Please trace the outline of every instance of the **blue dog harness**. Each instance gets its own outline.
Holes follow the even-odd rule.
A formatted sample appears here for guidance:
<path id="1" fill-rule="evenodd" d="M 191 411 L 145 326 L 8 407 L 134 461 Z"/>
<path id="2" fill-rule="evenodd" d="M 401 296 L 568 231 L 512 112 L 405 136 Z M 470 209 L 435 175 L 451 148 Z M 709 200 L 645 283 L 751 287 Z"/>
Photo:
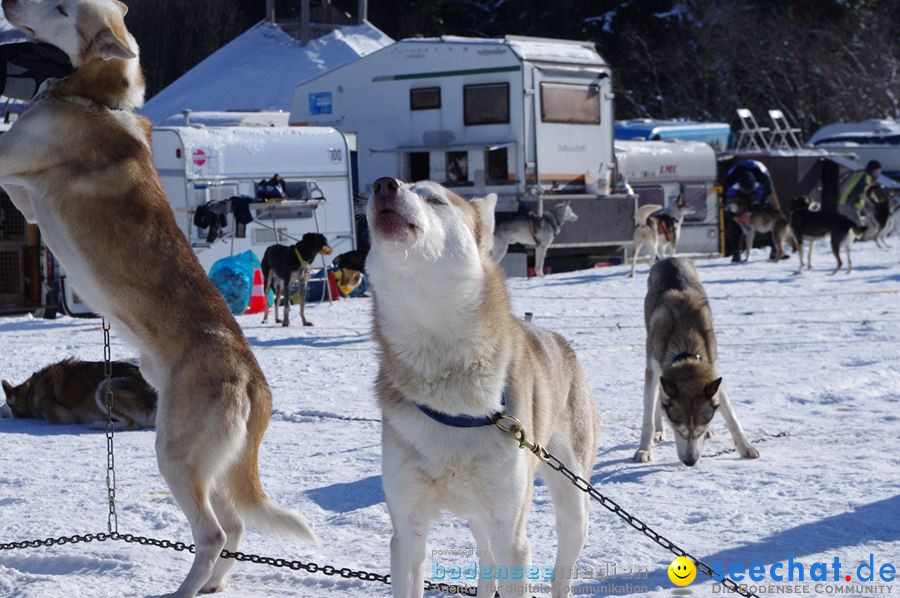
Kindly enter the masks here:
<path id="1" fill-rule="evenodd" d="M 452 416 L 435 410 L 427 406 L 418 403 L 414 403 L 418 409 L 432 419 L 444 425 L 459 428 L 472 428 L 492 425 L 498 421 L 505 410 L 507 403 L 507 395 L 505 389 L 501 395 L 501 411 L 495 413 L 488 416 L 477 417 L 473 416 L 465 415 Z"/>

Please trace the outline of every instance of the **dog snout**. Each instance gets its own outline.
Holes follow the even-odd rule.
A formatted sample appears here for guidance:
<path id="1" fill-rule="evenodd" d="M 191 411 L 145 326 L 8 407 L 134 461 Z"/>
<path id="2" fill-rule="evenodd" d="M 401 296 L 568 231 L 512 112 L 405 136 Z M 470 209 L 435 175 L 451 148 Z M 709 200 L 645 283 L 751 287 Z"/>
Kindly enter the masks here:
<path id="1" fill-rule="evenodd" d="M 373 182 L 373 191 L 376 199 L 383 200 L 389 199 L 396 195 L 399 188 L 399 182 L 395 179 L 391 177 L 382 177 Z"/>
<path id="2" fill-rule="evenodd" d="M 692 456 L 690 457 L 686 457 L 683 461 L 684 464 L 689 467 L 693 467 L 697 462 L 698 458 Z"/>

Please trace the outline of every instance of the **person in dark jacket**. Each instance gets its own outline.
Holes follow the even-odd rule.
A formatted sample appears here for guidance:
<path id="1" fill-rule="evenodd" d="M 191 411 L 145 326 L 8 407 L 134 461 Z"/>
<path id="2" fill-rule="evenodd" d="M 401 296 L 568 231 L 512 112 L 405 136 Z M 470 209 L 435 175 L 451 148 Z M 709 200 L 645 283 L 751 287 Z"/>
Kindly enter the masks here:
<path id="1" fill-rule="evenodd" d="M 24 42 L 0 45 L 0 95 L 19 100 L 31 100 L 48 80 L 64 78 L 74 71 L 66 54 L 52 45 L 41 43 Z"/>
<path id="2" fill-rule="evenodd" d="M 744 241 L 744 235 L 739 224 L 742 220 L 747 222 L 752 214 L 761 210 L 770 208 L 781 211 L 770 173 L 764 164 L 756 160 L 748 159 L 738 162 L 728 170 L 723 184 L 725 206 L 736 196 L 741 196 L 749 200 L 749 211 L 744 213 L 731 216 L 730 212 L 726 211 L 726 233 L 727 245 L 731 250 L 734 263 L 741 260 L 742 245 Z M 774 259 L 775 251 L 773 247 L 770 259 Z"/>

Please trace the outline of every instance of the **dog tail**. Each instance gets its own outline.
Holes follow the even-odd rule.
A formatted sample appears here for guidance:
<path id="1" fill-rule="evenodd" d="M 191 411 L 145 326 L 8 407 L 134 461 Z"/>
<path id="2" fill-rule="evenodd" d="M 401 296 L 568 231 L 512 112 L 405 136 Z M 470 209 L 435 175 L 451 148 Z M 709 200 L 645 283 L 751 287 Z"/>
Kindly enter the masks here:
<path id="1" fill-rule="evenodd" d="M 263 401 L 253 401 L 247 427 L 247 434 L 244 446 L 228 470 L 226 476 L 226 483 L 235 507 L 242 517 L 253 527 L 259 531 L 273 534 L 295 536 L 318 546 L 318 541 L 313 530 L 304 519 L 271 501 L 263 490 L 259 477 L 258 460 L 260 443 L 266 427 L 268 410 L 263 410 Z M 265 402 L 265 406 L 270 405 L 270 400 Z M 264 393 L 270 392 L 265 388 Z"/>

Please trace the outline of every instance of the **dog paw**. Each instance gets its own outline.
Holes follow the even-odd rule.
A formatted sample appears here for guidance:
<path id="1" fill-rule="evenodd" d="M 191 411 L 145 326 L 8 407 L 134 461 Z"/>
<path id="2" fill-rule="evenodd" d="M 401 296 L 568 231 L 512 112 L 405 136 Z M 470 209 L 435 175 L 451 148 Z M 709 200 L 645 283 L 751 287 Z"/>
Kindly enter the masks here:
<path id="1" fill-rule="evenodd" d="M 304 322 L 303 325 L 306 326 L 313 326 L 313 323 L 309 322 Z"/>
<path id="2" fill-rule="evenodd" d="M 748 446 L 738 448 L 739 453 L 743 458 L 752 459 L 758 458 L 760 455 L 760 451 L 751 445 L 746 445 Z"/>
<path id="3" fill-rule="evenodd" d="M 221 592 L 225 589 L 226 585 L 225 581 L 221 581 L 216 583 L 209 583 L 205 585 L 199 590 L 198 594 L 209 594 Z"/>
<path id="4" fill-rule="evenodd" d="M 287 327 L 289 326 L 289 322 L 287 321 L 283 321 L 282 324 L 283 327 Z"/>
<path id="5" fill-rule="evenodd" d="M 665 434 L 664 430 L 657 430 L 654 434 L 653 438 L 653 442 L 655 443 L 659 443 L 664 441 L 665 439 Z"/>
<path id="6" fill-rule="evenodd" d="M 650 450 L 637 450 L 634 456 L 634 461 L 638 463 L 648 463 L 652 460 L 652 455 Z"/>

